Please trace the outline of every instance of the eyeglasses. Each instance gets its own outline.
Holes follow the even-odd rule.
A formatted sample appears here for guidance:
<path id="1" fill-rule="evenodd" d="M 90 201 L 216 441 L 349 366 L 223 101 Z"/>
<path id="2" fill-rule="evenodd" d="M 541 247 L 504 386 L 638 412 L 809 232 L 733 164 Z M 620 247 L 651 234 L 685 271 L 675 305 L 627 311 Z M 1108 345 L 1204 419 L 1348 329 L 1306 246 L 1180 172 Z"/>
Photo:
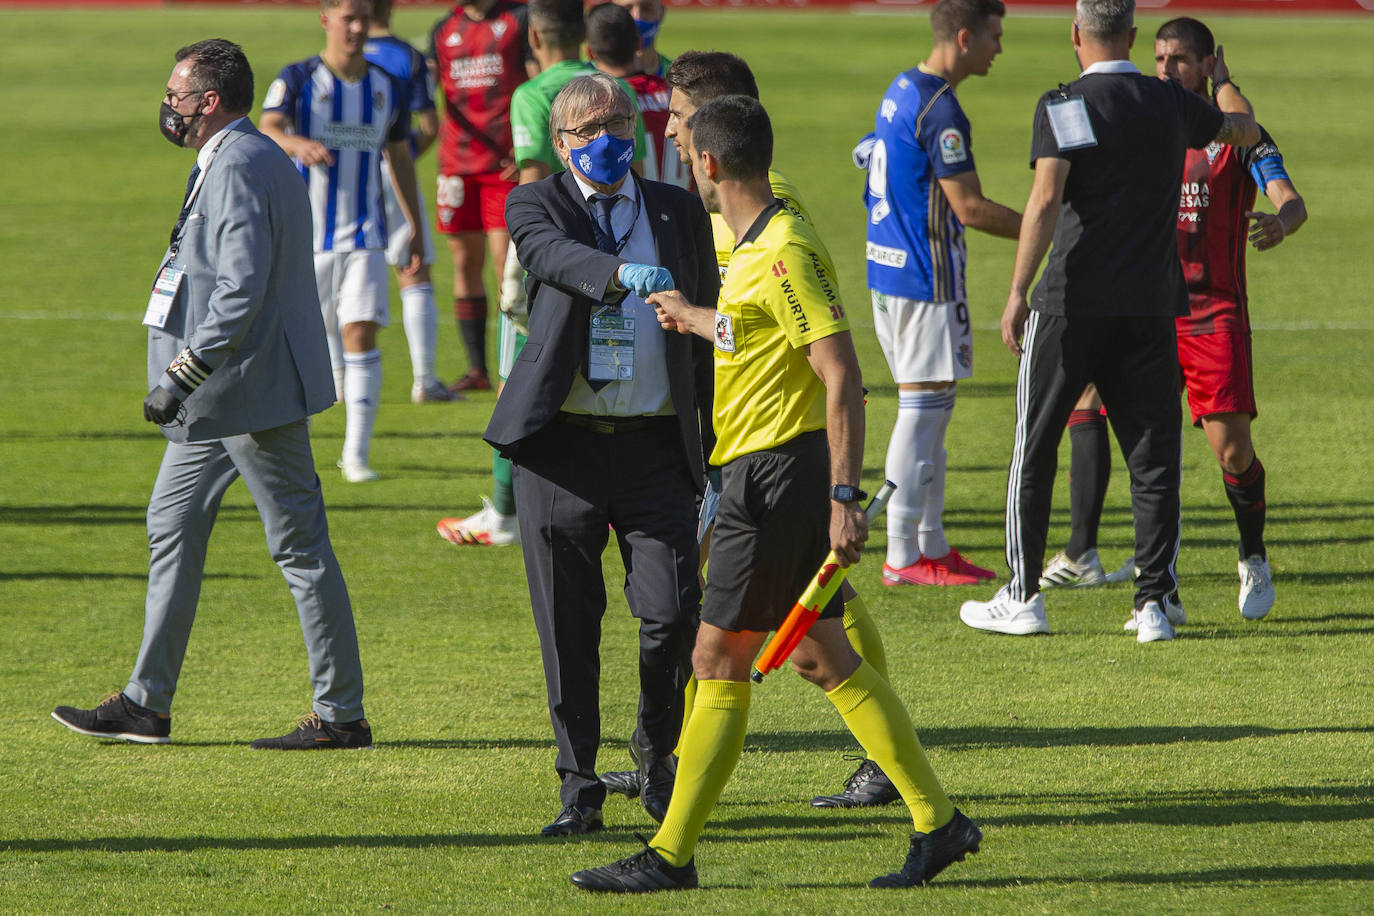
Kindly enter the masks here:
<path id="1" fill-rule="evenodd" d="M 604 132 L 623 138 L 629 136 L 633 130 L 634 124 L 633 118 L 625 116 L 615 116 L 602 122 L 590 123 L 574 128 L 564 128 L 560 132 L 573 134 L 585 141 L 589 142 L 596 139 Z"/>
<path id="2" fill-rule="evenodd" d="M 203 95 L 209 90 L 190 90 L 179 92 L 169 89 L 165 92 L 164 101 L 173 106 L 179 105 L 182 100 L 192 94 L 199 94 Z"/>

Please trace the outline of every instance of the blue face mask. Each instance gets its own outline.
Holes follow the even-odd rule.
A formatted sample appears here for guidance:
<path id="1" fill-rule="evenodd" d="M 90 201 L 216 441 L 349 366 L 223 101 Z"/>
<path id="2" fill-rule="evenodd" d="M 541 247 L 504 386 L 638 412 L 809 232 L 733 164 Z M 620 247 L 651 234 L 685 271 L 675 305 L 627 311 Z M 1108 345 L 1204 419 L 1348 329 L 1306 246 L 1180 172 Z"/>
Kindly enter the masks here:
<path id="1" fill-rule="evenodd" d="M 633 138 L 621 139 L 609 133 L 604 133 L 584 146 L 570 149 L 570 161 L 588 180 L 601 185 L 614 185 L 629 172 L 634 154 L 635 146 Z"/>
<path id="2" fill-rule="evenodd" d="M 642 47 L 647 48 L 652 46 L 657 35 L 661 24 L 661 20 L 651 21 L 636 19 L 634 21 L 641 40 Z"/>

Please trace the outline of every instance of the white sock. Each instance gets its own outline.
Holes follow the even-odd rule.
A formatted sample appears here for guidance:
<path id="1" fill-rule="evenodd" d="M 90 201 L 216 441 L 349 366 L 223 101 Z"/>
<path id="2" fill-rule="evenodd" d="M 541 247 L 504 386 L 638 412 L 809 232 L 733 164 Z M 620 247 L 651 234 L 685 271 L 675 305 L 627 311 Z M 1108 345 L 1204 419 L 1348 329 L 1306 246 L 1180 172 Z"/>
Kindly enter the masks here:
<path id="1" fill-rule="evenodd" d="M 344 391 L 346 426 L 342 458 L 344 464 L 368 465 L 370 442 L 378 408 L 382 378 L 382 370 L 379 349 L 355 353 L 345 353 Z"/>
<path id="2" fill-rule="evenodd" d="M 937 458 L 943 450 L 943 433 L 948 420 L 946 404 L 953 405 L 953 392 L 946 390 L 899 391 L 899 407 L 886 459 L 885 475 L 898 486 L 887 508 L 887 529 L 888 535 L 887 564 L 897 570 L 914 564 L 922 554 L 918 529 L 926 507 L 928 490 L 937 472 Z"/>
<path id="3" fill-rule="evenodd" d="M 955 387 L 943 391 L 946 397 L 943 420 L 936 435 L 932 458 L 933 474 L 926 492 L 925 504 L 918 530 L 918 544 L 922 555 L 936 560 L 948 554 L 951 549 L 943 528 L 942 517 L 945 499 L 945 482 L 947 462 L 947 453 L 944 447 L 945 436 L 952 415 L 956 394 Z"/>
<path id="4" fill-rule="evenodd" d="M 410 354 L 414 383 L 421 386 L 426 386 L 433 382 L 438 323 L 438 319 L 432 284 L 422 283 L 402 288 L 400 292 L 403 312 L 403 323 Z"/>

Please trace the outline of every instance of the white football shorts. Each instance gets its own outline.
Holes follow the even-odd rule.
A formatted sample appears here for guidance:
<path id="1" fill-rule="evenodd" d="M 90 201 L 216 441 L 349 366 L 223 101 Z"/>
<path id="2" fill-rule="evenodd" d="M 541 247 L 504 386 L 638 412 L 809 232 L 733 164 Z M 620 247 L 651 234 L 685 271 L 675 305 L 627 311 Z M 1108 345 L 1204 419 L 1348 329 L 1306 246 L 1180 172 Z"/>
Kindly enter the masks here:
<path id="1" fill-rule="evenodd" d="M 403 267 L 408 263 L 409 227 L 400 204 L 389 161 L 383 157 L 382 165 L 383 183 L 383 196 L 388 237 L 386 256 L 387 263 L 394 267 Z M 433 241 L 426 214 L 426 201 L 417 186 L 417 194 L 421 211 L 418 219 L 424 242 L 424 265 L 434 264 L 435 259 Z"/>
<path id="2" fill-rule="evenodd" d="M 327 333 L 336 336 L 343 325 L 360 322 L 372 322 L 381 327 L 389 326 L 389 280 L 385 254 L 381 249 L 360 249 L 348 251 L 316 251 L 314 257 L 317 287 Z"/>
<path id="3" fill-rule="evenodd" d="M 873 292 L 872 297 L 876 335 L 897 384 L 928 382 L 950 382 L 970 377 L 972 373 L 972 340 L 969 314 L 966 303 L 928 302 Z"/>

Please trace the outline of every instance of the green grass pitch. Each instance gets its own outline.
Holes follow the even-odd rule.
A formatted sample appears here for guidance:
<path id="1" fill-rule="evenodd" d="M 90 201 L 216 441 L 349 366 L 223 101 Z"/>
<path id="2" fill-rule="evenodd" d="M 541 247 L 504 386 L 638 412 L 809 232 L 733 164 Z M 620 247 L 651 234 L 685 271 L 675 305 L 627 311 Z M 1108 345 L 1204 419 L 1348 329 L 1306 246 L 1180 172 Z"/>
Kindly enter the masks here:
<path id="1" fill-rule="evenodd" d="M 654 825 L 637 805 L 609 799 L 606 832 L 581 842 L 547 842 L 536 835 L 558 806 L 543 685 L 518 550 L 455 550 L 433 532 L 440 515 L 469 513 L 488 489 L 489 454 L 479 437 L 493 398 L 413 408 L 400 322 L 383 336 L 387 375 L 374 457 L 380 483 L 349 487 L 333 468 L 343 435 L 340 409 L 319 416 L 313 429 L 335 540 L 356 605 L 376 750 L 300 756 L 250 752 L 247 740 L 285 731 L 310 702 L 299 626 L 245 490 L 234 488 L 222 510 L 167 748 L 105 743 L 72 735 L 47 717 L 57 703 L 89 704 L 123 684 L 139 643 L 146 565 L 143 519 L 163 440 L 142 418 L 145 296 L 192 160 L 156 135 L 155 111 L 176 47 L 220 34 L 246 46 L 262 92 L 280 65 L 318 52 L 323 35 L 308 8 L 0 11 L 7 46 L 1 67 L 0 322 L 8 329 L 0 380 L 0 689 L 10 719 L 0 743 L 0 912 L 612 911 L 779 912 L 1359 912 L 1374 900 L 1374 654 L 1374 503 L 1368 479 L 1374 443 L 1370 238 L 1371 126 L 1361 95 L 1374 81 L 1369 19 L 1214 18 L 1233 72 L 1282 148 L 1312 217 L 1297 237 L 1250 260 L 1259 400 L 1258 449 L 1270 471 L 1270 540 L 1280 602 L 1267 622 L 1243 622 L 1237 611 L 1233 520 L 1202 435 L 1185 433 L 1182 580 L 1190 624 L 1173 644 L 1139 646 L 1120 630 L 1132 602 L 1127 587 L 1049 597 L 1053 637 L 1018 639 L 976 633 L 957 621 L 957 603 L 991 589 L 895 590 L 879 587 L 882 531 L 855 577 L 884 633 L 893 679 L 951 796 L 986 830 L 983 851 L 921 891 L 880 894 L 862 885 L 901 863 L 910 823 L 901 806 L 853 813 L 811 810 L 809 797 L 838 787 L 857 748 L 824 698 L 786 671 L 756 689 L 747 748 L 697 851 L 703 891 L 644 900 L 593 899 L 569 886 L 569 872 L 628 854 Z M 800 187 L 836 259 L 871 389 L 865 484 L 878 482 L 896 398 L 871 331 L 862 273 L 863 214 L 850 153 L 893 74 L 918 62 L 929 42 L 924 16 L 672 11 L 662 35 L 664 49 L 728 48 L 752 61 L 777 130 L 777 166 Z M 949 438 L 948 533 L 974 561 L 999 568 L 1015 362 L 996 339 L 1014 245 L 974 234 L 968 246 L 978 372 L 961 390 Z M 993 74 L 960 86 L 986 193 L 1019 210 L 1031 183 L 1026 161 L 1034 99 L 1075 74 L 1067 15 L 1012 15 Z M 622 768 L 634 710 L 633 626 L 618 591 L 619 560 L 606 557 L 613 598 L 604 625 L 604 768 Z M 1118 562 L 1131 549 L 1126 482 L 1118 459 L 1102 533 L 1105 559 Z M 444 321 L 439 370 L 451 378 L 462 365 L 457 336 Z M 439 10 L 400 12 L 397 31 L 420 39 Z M 1050 543 L 1068 534 L 1063 486 Z M 440 259 L 435 281 L 443 303 L 452 267 Z M 433 155 L 422 161 L 422 186 L 432 192 Z M 1133 59 L 1149 69 L 1150 42 L 1141 40 Z M 1140 20 L 1147 38 L 1161 17 Z"/>

